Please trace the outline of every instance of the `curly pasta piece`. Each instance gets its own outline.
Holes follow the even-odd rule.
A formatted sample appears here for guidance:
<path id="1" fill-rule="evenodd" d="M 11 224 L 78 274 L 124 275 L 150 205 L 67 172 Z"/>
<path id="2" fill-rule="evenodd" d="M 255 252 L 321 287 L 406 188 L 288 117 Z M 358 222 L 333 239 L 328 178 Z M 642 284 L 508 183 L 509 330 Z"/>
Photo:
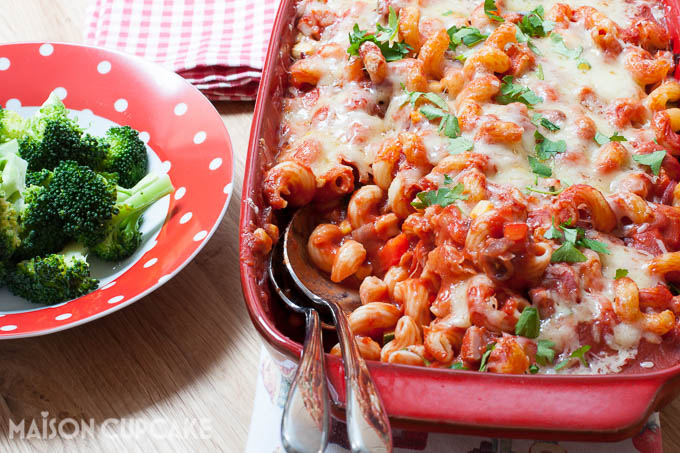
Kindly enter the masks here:
<path id="1" fill-rule="evenodd" d="M 316 179 L 310 168 L 293 161 L 285 161 L 279 163 L 267 171 L 264 181 L 264 192 L 270 206 L 275 209 L 284 209 L 289 203 L 293 206 L 301 206 L 311 202 L 315 194 L 316 188 Z"/>
<path id="2" fill-rule="evenodd" d="M 382 83 L 385 79 L 387 75 L 387 63 L 381 51 L 375 43 L 368 41 L 362 44 L 359 49 L 359 54 L 363 62 L 365 68 L 372 82 L 376 84 Z"/>
<path id="3" fill-rule="evenodd" d="M 555 215 L 560 222 L 567 222 L 570 218 L 573 224 L 577 224 L 580 222 L 591 224 L 594 229 L 604 232 L 609 232 L 615 228 L 617 222 L 614 213 L 601 192 L 591 186 L 583 184 L 578 184 L 569 187 L 558 196 L 554 209 Z"/>
<path id="4" fill-rule="evenodd" d="M 356 335 L 364 335 L 369 336 L 377 331 L 383 331 L 393 329 L 401 316 L 401 310 L 396 306 L 392 304 L 380 302 L 374 302 L 361 306 L 354 310 L 349 316 L 348 320 L 351 331 Z"/>
<path id="5" fill-rule="evenodd" d="M 394 339 L 383 346 L 380 356 L 382 361 L 386 362 L 389 361 L 389 356 L 396 351 L 404 349 L 412 345 L 418 345 L 422 344 L 422 337 L 420 327 L 410 316 L 406 315 L 401 317 L 397 323 L 394 333 Z"/>

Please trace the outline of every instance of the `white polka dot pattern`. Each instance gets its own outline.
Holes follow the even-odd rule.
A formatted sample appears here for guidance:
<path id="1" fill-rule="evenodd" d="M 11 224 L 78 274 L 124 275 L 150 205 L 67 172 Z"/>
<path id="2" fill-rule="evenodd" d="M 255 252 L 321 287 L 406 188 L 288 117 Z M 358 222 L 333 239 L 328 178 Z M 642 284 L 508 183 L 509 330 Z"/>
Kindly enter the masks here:
<path id="1" fill-rule="evenodd" d="M 181 217 L 179 221 L 180 224 L 185 224 L 192 218 L 193 214 L 190 212 L 188 212 Z"/>
<path id="2" fill-rule="evenodd" d="M 9 59 L 5 57 L 1 57 L 0 60 L 0 71 L 3 71 L 9 69 L 10 65 L 11 64 Z"/>
<path id="3" fill-rule="evenodd" d="M 193 237 L 194 242 L 195 241 L 200 241 L 204 239 L 207 236 L 208 232 L 204 230 L 199 232 Z"/>
<path id="4" fill-rule="evenodd" d="M 178 116 L 180 116 L 184 115 L 187 111 L 188 108 L 186 104 L 184 103 L 180 103 L 176 105 L 174 109 L 174 114 Z"/>
<path id="5" fill-rule="evenodd" d="M 120 295 L 121 296 L 116 296 L 108 300 L 109 305 L 110 304 L 114 304 L 119 302 L 123 300 L 124 298 L 124 296 Z"/>
<path id="6" fill-rule="evenodd" d="M 65 313 L 55 317 L 55 320 L 60 321 L 68 319 L 72 317 L 72 314 L 70 313 Z"/>
<path id="7" fill-rule="evenodd" d="M 207 136 L 205 132 L 203 131 L 198 131 L 194 136 L 193 140 L 195 144 L 200 144 L 204 142 Z"/>
<path id="8" fill-rule="evenodd" d="M 43 56 L 49 56 L 53 53 L 54 49 L 54 48 L 51 44 L 47 43 L 41 45 L 39 49 L 39 53 Z"/>
<path id="9" fill-rule="evenodd" d="M 128 101 L 125 99 L 121 98 L 117 100 L 116 100 L 114 104 L 114 109 L 119 112 L 122 112 L 126 110 L 128 106 Z"/>
<path id="10" fill-rule="evenodd" d="M 107 74 L 111 69 L 111 63 L 105 60 L 100 62 L 97 66 L 97 71 L 101 74 Z"/>

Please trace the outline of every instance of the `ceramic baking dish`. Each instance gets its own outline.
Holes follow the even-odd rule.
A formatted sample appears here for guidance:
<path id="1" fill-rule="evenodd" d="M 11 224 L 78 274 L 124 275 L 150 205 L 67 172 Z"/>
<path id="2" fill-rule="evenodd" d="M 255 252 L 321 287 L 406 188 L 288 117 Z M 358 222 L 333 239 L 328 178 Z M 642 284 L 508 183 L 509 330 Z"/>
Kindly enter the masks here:
<path id="1" fill-rule="evenodd" d="M 650 414 L 672 399 L 680 390 L 680 349 L 649 352 L 657 363 L 657 371 L 597 376 L 506 375 L 414 367 L 370 362 L 368 364 L 394 426 L 414 430 L 441 431 L 511 437 L 529 437 L 545 439 L 618 440 L 636 433 Z M 294 0 L 282 0 L 276 18 L 257 99 L 249 144 L 242 196 L 240 248 L 242 288 L 251 319 L 273 356 L 283 365 L 290 360 L 297 361 L 301 351 L 302 321 L 288 312 L 270 291 L 264 273 L 264 258 L 252 253 L 250 233 L 272 215 L 263 198 L 262 183 L 265 169 L 273 162 L 277 148 L 277 134 L 288 77 L 289 53 L 296 34 Z M 344 402 L 344 375 L 340 359 L 326 354 L 326 361 L 331 393 L 336 406 L 342 409 Z M 678 0 L 666 0 L 668 26 L 673 37 L 675 54 L 679 52 L 680 10 Z"/>

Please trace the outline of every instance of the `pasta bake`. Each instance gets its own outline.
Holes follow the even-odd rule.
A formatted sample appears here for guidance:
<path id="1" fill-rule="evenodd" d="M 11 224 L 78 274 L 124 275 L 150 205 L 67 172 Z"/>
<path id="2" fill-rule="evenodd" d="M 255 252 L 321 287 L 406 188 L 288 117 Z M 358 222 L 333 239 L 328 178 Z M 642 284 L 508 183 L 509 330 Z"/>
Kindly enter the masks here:
<path id="1" fill-rule="evenodd" d="M 672 77 L 675 64 L 660 4 L 645 0 L 573 0 L 569 1 L 503 0 L 300 0 L 297 4 L 297 39 L 290 51 L 289 89 L 284 100 L 277 161 L 266 173 L 263 192 L 273 210 L 314 204 L 320 218 L 307 246 L 312 262 L 334 281 L 358 286 L 362 304 L 350 314 L 350 326 L 364 358 L 399 364 L 503 373 L 617 373 L 627 367 L 654 368 L 655 362 L 637 357 L 642 344 L 678 343 L 680 302 L 675 282 L 680 282 L 680 135 L 680 110 L 673 105 L 680 99 L 680 84 Z M 266 253 L 278 234 L 275 226 L 254 231 L 255 247 Z"/>

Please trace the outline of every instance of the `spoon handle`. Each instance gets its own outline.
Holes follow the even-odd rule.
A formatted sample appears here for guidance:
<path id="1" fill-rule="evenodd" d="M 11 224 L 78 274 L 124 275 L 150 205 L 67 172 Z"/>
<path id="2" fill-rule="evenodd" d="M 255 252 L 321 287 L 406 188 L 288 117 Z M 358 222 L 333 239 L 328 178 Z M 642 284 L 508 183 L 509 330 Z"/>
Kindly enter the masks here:
<path id="1" fill-rule="evenodd" d="M 312 309 L 305 309 L 306 331 L 300 363 L 293 381 L 291 385 L 283 411 L 281 426 L 281 438 L 283 446 L 288 453 L 320 453 L 324 451 L 328 442 L 329 420 L 329 403 L 324 362 L 324 354 L 321 338 L 321 327 L 318 312 Z"/>
<path id="2" fill-rule="evenodd" d="M 390 424 L 384 407 L 366 364 L 360 355 L 354 337 L 351 333 L 346 315 L 336 304 L 329 304 L 334 316 L 344 361 L 346 386 L 346 412 L 348 436 L 353 453 L 392 453 L 392 437 Z"/>

